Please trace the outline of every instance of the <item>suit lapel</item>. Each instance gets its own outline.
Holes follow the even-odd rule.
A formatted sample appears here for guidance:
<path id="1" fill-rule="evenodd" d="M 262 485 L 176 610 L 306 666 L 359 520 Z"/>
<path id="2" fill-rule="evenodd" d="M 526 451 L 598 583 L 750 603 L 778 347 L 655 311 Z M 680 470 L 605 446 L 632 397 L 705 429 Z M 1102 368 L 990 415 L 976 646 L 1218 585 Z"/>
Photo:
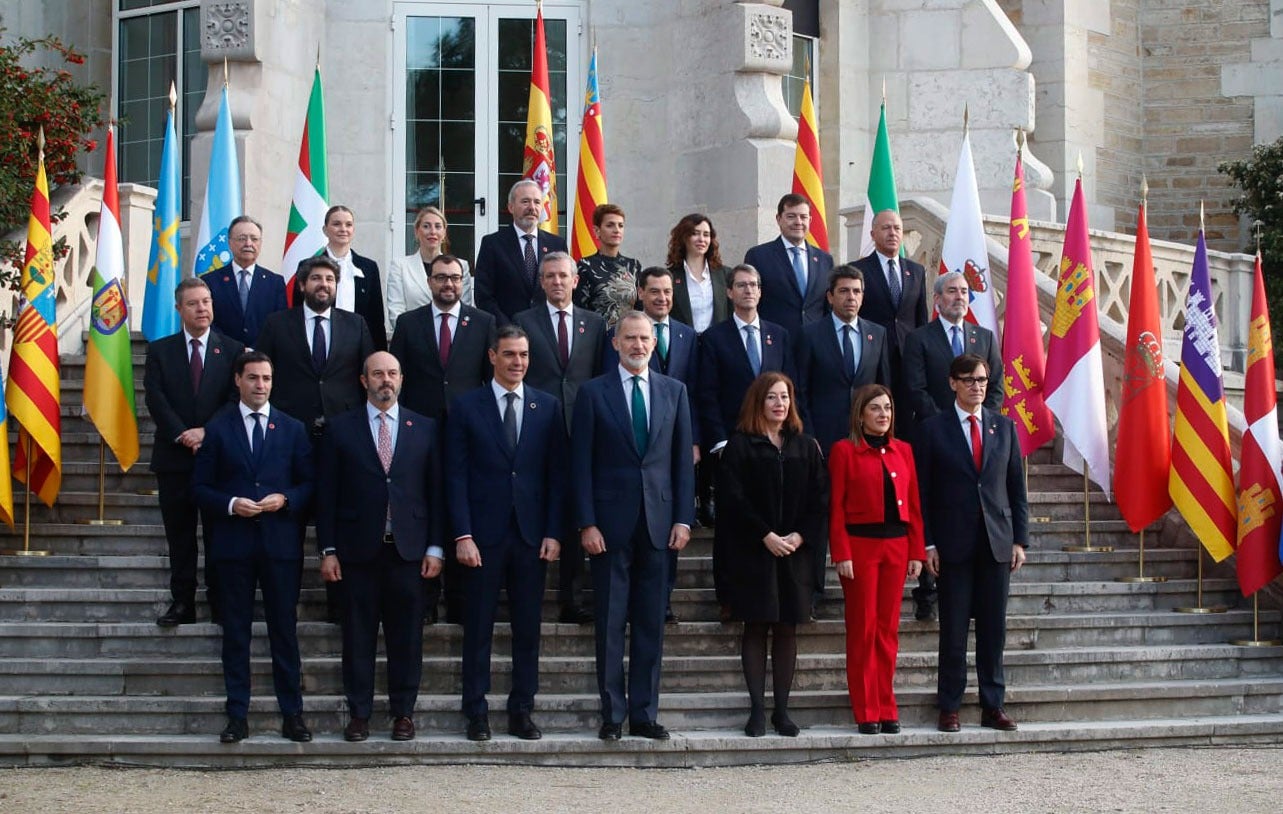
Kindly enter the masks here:
<path id="1" fill-rule="evenodd" d="M 631 409 L 624 395 L 625 389 L 620 379 L 612 377 L 606 393 L 606 399 L 625 438 L 629 439 L 630 443 L 628 445 L 634 455 L 639 457 L 632 432 Z"/>
<path id="2" fill-rule="evenodd" d="M 550 350 L 553 363 L 561 370 L 557 339 L 552 327 L 551 317 L 546 307 L 535 306 L 531 311 L 539 331 L 544 337 Z M 567 327 L 568 331 L 573 329 L 573 319 L 572 324 Z"/>
<path id="3" fill-rule="evenodd" d="M 572 335 L 570 352 L 567 364 L 567 369 L 573 367 L 575 363 L 592 353 L 592 343 L 588 338 L 586 327 L 586 321 L 583 317 L 583 310 L 573 305 L 570 311 L 570 323 L 566 328 Z"/>
<path id="4" fill-rule="evenodd" d="M 654 378 L 650 379 L 648 439 L 648 452 L 656 447 L 656 433 L 655 428 L 663 427 L 671 422 L 671 415 L 675 407 L 675 403 L 668 399 Z"/>
<path id="5" fill-rule="evenodd" d="M 868 371 L 874 370 L 877 362 L 877 356 L 873 340 L 873 335 L 865 321 L 857 318 L 856 329 L 859 335 L 855 339 L 860 343 L 861 353 L 859 363 L 856 368 L 856 380 L 862 380 L 866 378 L 864 374 Z M 874 376 L 868 376 L 868 380 L 873 380 Z"/>
<path id="6" fill-rule="evenodd" d="M 852 381 L 846 374 L 843 354 L 840 348 L 841 338 L 831 318 L 826 317 L 823 332 L 823 339 L 820 343 L 819 353 L 823 355 L 823 363 L 826 368 L 837 370 L 845 383 L 849 386 Z M 853 337 L 853 342 L 862 342 L 861 337 Z M 863 364 L 864 352 L 861 356 L 861 365 Z"/>
<path id="7" fill-rule="evenodd" d="M 784 370 L 782 350 L 780 344 L 781 339 L 777 334 L 776 328 L 763 326 L 760 332 L 761 336 L 762 364 L 763 370 Z M 745 349 L 745 356 L 747 359 L 747 353 Z"/>
<path id="8" fill-rule="evenodd" d="M 513 268 L 518 271 L 518 277 L 528 300 L 534 295 L 526 275 L 523 242 L 518 235 L 516 229 L 511 225 L 501 227 L 501 233 L 507 236 L 503 239 L 507 245 L 510 256 L 514 263 Z M 536 258 L 538 261 L 538 253 L 536 252 Z M 535 239 L 538 243 L 538 235 Z"/>

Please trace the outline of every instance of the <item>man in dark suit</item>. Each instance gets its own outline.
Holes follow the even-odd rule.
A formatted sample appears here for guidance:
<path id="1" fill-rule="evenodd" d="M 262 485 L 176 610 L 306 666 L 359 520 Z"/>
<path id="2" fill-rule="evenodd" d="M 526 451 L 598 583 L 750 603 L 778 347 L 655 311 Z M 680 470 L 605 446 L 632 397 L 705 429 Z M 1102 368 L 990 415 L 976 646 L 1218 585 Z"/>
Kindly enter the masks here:
<path id="1" fill-rule="evenodd" d="M 191 475 L 196 454 L 204 440 L 205 425 L 218 410 L 232 402 L 236 391 L 233 385 L 233 363 L 243 350 L 242 344 L 210 330 L 214 312 L 209 288 L 201 278 L 186 278 L 176 287 L 175 298 L 183 330 L 148 345 L 144 378 L 146 405 L 157 426 L 149 469 L 157 475 L 159 502 L 169 551 L 171 605 L 156 623 L 163 627 L 194 623 L 198 552 L 196 534 L 198 514 L 191 488 Z M 205 573 L 206 593 L 214 622 L 221 621 L 215 571 L 206 563 Z"/>
<path id="2" fill-rule="evenodd" d="M 233 260 L 231 266 L 207 273 L 203 278 L 210 287 L 215 313 L 213 328 L 226 336 L 252 348 L 256 347 L 258 336 L 268 316 L 288 307 L 284 282 L 280 275 L 256 264 L 262 241 L 262 229 L 257 221 L 245 214 L 232 220 L 229 230 L 229 242 L 232 248 Z"/>
<path id="3" fill-rule="evenodd" d="M 555 252 L 545 255 L 540 267 L 541 282 L 545 297 L 540 304 L 516 315 L 512 321 L 528 333 L 530 360 L 526 381 L 533 387 L 559 398 L 568 419 L 572 414 L 581 384 L 601 373 L 607 327 L 600 314 L 572 305 L 573 292 L 578 281 L 576 264 L 568 254 Z M 560 563 L 558 596 L 561 609 L 559 620 L 564 623 L 585 624 L 593 621 L 593 615 L 583 609 L 576 598 L 575 587 L 583 568 L 583 553 L 579 550 L 577 538 L 566 540 Z"/>
<path id="4" fill-rule="evenodd" d="M 301 576 L 303 523 L 314 485 L 314 468 L 305 426 L 269 403 L 273 380 L 273 362 L 262 352 L 248 352 L 237 358 L 234 368 L 240 402 L 223 410 L 209 422 L 196 459 L 193 475 L 194 494 L 208 526 L 207 553 L 217 573 L 223 616 L 222 665 L 225 679 L 227 725 L 219 736 L 222 743 L 234 743 L 248 737 L 247 715 L 251 688 L 250 649 L 256 589 L 261 588 L 272 659 L 273 684 L 282 719 L 282 736 L 296 742 L 308 742 L 312 737 L 302 717 L 301 664 L 296 625 Z"/>
<path id="5" fill-rule="evenodd" d="M 601 740 L 619 740 L 626 715 L 631 735 L 666 740 L 670 733 L 656 721 L 667 584 L 667 550 L 681 550 L 688 542 L 694 517 L 694 482 L 691 427 L 685 387 L 681 383 L 650 370 L 649 361 L 655 341 L 652 323 L 644 315 L 633 312 L 621 317 L 613 342 L 621 361 L 618 367 L 585 384 L 575 408 L 571 453 L 575 526 L 579 527 L 582 547 L 590 554 L 595 598 L 597 676 L 602 708 Z M 623 668 L 625 631 L 630 639 L 627 696 Z"/>
<path id="6" fill-rule="evenodd" d="M 804 196 L 790 192 L 778 200 L 776 221 L 781 234 L 778 238 L 752 248 L 746 253 L 744 262 L 755 267 L 761 276 L 761 297 L 760 310 L 764 319 L 782 325 L 796 343 L 803 325 L 820 320 L 826 311 L 824 289 L 834 262 L 830 254 L 806 243 L 811 218 L 810 205 Z"/>
<path id="7" fill-rule="evenodd" d="M 1004 694 L 1003 656 L 1007 601 L 1011 573 L 1023 566 L 1028 539 L 1028 509 L 1019 445 L 1013 421 L 983 406 L 987 384 L 999 385 L 981 356 L 964 354 L 952 360 L 948 378 L 955 397 L 954 406 L 923 422 L 914 447 L 922 505 L 928 569 L 938 577 L 940 604 L 938 683 L 939 729 L 946 732 L 959 732 L 959 710 L 966 685 L 966 657 L 969 617 L 975 617 L 976 662 L 983 726 L 1010 732 L 1018 726 L 1003 710 Z"/>
<path id="8" fill-rule="evenodd" d="M 467 721 L 467 739 L 481 742 L 491 737 L 486 696 L 490 689 L 492 639 L 500 591 L 507 593 L 509 623 L 512 634 L 512 685 L 507 701 L 508 733 L 524 740 L 539 740 L 541 733 L 531 716 L 538 687 L 538 660 L 546 563 L 557 560 L 566 531 L 567 442 L 560 404 L 553 396 L 524 385 L 529 362 L 529 342 L 524 330 L 514 324 L 501 328 L 489 352 L 493 381 L 455 399 L 446 439 L 446 496 L 450 509 L 457 560 L 466 569 L 465 590 L 462 709 Z"/>
<path id="9" fill-rule="evenodd" d="M 541 260 L 551 252 L 568 252 L 566 244 L 557 234 L 540 230 L 539 225 L 544 203 L 542 190 L 537 182 L 524 178 L 513 185 L 508 193 L 508 210 L 513 220 L 511 225 L 483 237 L 477 252 L 473 273 L 476 306 L 492 314 L 499 325 L 508 324 L 517 313 L 539 304 L 543 298 L 539 277 Z"/>
<path id="10" fill-rule="evenodd" d="M 437 422 L 398 405 L 402 371 L 396 358 L 387 352 L 376 352 L 366 359 L 361 380 L 367 392 L 367 404 L 334 417 L 327 442 L 320 446 L 316 523 L 322 578 L 328 583 L 343 582 L 346 588 L 343 612 L 343 682 L 350 716 L 343 738 L 353 743 L 368 739 L 373 703 L 378 632 L 381 623 L 384 631 L 392 741 L 410 741 L 416 736 L 413 715 L 422 673 L 423 579 L 439 574 L 443 557 L 444 506 L 441 500 L 441 445 Z"/>

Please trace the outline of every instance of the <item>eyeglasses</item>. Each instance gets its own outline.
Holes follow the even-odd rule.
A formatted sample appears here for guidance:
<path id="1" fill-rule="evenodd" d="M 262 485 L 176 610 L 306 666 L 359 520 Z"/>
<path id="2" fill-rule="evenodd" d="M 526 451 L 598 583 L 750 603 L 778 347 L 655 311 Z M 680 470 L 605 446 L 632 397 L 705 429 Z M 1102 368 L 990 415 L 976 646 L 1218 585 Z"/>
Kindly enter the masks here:
<path id="1" fill-rule="evenodd" d="M 955 377 L 955 380 L 961 383 L 966 387 L 981 386 L 987 385 L 989 378 L 985 376 L 965 376 L 963 377 Z"/>
<path id="2" fill-rule="evenodd" d="M 459 284 L 463 281 L 463 276 L 458 274 L 454 275 L 435 274 L 430 277 L 431 280 L 440 284 L 449 283 Z"/>

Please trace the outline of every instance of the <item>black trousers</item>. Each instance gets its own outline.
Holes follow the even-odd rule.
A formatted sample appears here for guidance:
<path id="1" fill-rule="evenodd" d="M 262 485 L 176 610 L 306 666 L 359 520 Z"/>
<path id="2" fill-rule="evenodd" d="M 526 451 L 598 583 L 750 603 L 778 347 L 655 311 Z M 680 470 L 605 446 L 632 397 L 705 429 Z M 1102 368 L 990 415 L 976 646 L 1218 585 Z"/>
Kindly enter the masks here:
<path id="1" fill-rule="evenodd" d="M 1005 691 L 1003 661 L 1006 627 L 1006 613 L 1010 580 L 1010 562 L 994 562 L 987 543 L 970 559 L 954 562 L 943 562 L 937 583 L 939 592 L 939 635 L 938 706 L 941 711 L 954 712 L 959 709 L 967 682 L 966 657 L 967 636 L 970 619 L 975 618 L 976 664 L 981 707 L 994 710 L 1003 706 Z"/>
<path id="2" fill-rule="evenodd" d="M 158 498 L 165 530 L 170 561 L 170 588 L 172 601 L 194 604 L 198 581 L 198 559 L 197 526 L 200 516 L 192 493 L 190 472 L 157 472 Z M 217 614 L 219 607 L 217 592 L 217 570 L 207 563 L 204 572 L 208 603 Z M 203 538 L 208 542 L 209 536 L 207 527 Z"/>
<path id="3" fill-rule="evenodd" d="M 384 543 L 373 561 L 359 563 L 341 562 L 344 590 L 344 612 L 342 624 L 343 653 L 342 664 L 344 687 L 350 713 L 354 717 L 370 718 L 372 713 L 379 628 L 382 624 L 387 658 L 387 678 L 390 714 L 394 717 L 413 715 L 422 674 L 423 634 L 423 599 L 421 561 L 404 561 L 392 543 Z"/>

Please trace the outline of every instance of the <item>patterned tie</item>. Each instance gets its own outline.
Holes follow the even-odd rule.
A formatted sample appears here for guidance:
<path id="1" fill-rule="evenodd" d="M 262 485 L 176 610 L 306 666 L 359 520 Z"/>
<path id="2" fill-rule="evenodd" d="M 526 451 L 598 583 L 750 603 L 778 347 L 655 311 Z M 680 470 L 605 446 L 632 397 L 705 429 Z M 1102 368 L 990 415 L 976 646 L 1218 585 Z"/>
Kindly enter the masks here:
<path id="1" fill-rule="evenodd" d="M 963 347 L 961 339 L 961 332 L 957 325 L 950 327 L 951 337 L 951 344 L 952 352 L 954 357 L 960 356 L 963 352 Z"/>
<path id="2" fill-rule="evenodd" d="M 569 356 L 569 340 L 566 322 L 566 312 L 559 309 L 558 314 L 557 341 L 558 339 L 558 354 L 560 363 L 563 370 L 568 366 Z"/>
<path id="3" fill-rule="evenodd" d="M 970 428 L 971 446 L 974 463 L 978 472 L 982 467 L 982 442 L 979 427 L 979 422 L 976 416 L 972 415 L 967 417 L 970 423 Z"/>
<path id="4" fill-rule="evenodd" d="M 523 257 L 527 281 L 533 292 L 536 287 L 537 260 L 534 248 L 534 235 L 523 235 L 522 238 L 525 242 Z"/>
<path id="5" fill-rule="evenodd" d="M 761 359 L 755 336 L 757 330 L 756 326 L 751 325 L 747 325 L 743 328 L 746 336 L 745 341 L 745 345 L 751 369 L 755 377 L 761 373 Z"/>
<path id="6" fill-rule="evenodd" d="M 324 317 L 316 316 L 312 345 L 312 359 L 315 371 L 319 373 L 325 368 L 327 358 L 325 328 L 324 325 Z"/>
<path id="7" fill-rule="evenodd" d="M 264 442 L 265 437 L 261 419 L 264 417 L 261 412 L 252 412 L 251 416 L 254 420 L 254 425 L 251 435 L 251 452 L 256 459 L 260 456 Z"/>
<path id="8" fill-rule="evenodd" d="M 792 263 L 799 292 L 805 295 L 807 288 L 807 270 L 802 247 L 793 246 L 789 248 L 792 255 Z"/>
<path id="9" fill-rule="evenodd" d="M 452 344 L 452 337 L 449 320 L 451 316 L 448 312 L 441 315 L 441 327 L 438 345 L 439 349 L 440 361 L 443 368 L 448 365 Z"/>
<path id="10" fill-rule="evenodd" d="M 632 379 L 633 385 L 631 401 L 631 409 L 632 427 L 635 441 L 639 454 L 644 457 L 648 447 L 648 424 L 644 397 L 642 391 L 643 381 L 640 375 L 634 375 Z"/>
<path id="11" fill-rule="evenodd" d="M 658 321 L 655 325 L 657 340 L 657 349 L 661 360 L 666 362 L 669 348 L 666 333 L 666 326 Z"/>
<path id="12" fill-rule="evenodd" d="M 250 288 L 250 272 L 247 270 L 242 270 L 239 274 L 239 281 L 238 288 L 240 304 L 243 312 L 247 311 Z"/>
<path id="13" fill-rule="evenodd" d="M 203 372 L 203 362 L 201 356 L 201 341 L 194 338 L 190 340 L 191 347 L 190 368 L 190 374 L 193 392 L 198 394 Z"/>
<path id="14" fill-rule="evenodd" d="M 514 392 L 510 392 L 503 395 L 507 402 L 503 417 L 503 421 L 505 436 L 510 448 L 515 450 L 518 442 L 518 434 L 515 403 L 518 395 Z"/>
<path id="15" fill-rule="evenodd" d="M 895 259 L 890 257 L 887 262 L 887 276 L 891 299 L 894 305 L 898 307 L 900 303 L 902 295 L 902 287 Z"/>
<path id="16" fill-rule="evenodd" d="M 393 454 L 393 449 L 390 430 L 388 424 L 389 419 L 385 412 L 378 413 L 379 424 L 377 438 L 377 449 L 380 462 L 385 473 L 390 471 Z"/>
<path id="17" fill-rule="evenodd" d="M 850 325 L 843 325 L 843 339 L 842 343 L 844 368 L 845 374 L 849 380 L 854 380 L 856 367 L 854 345 L 852 339 L 852 329 Z"/>

